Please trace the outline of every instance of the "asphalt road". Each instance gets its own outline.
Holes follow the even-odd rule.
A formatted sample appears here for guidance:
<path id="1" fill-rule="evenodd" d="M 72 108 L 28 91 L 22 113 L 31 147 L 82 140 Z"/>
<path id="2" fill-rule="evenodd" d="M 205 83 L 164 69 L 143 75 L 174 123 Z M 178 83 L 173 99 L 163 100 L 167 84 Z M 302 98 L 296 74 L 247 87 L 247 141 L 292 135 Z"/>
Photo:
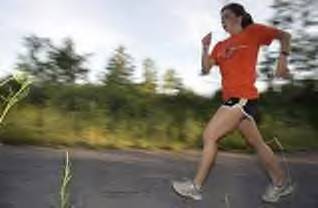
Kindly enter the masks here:
<path id="1" fill-rule="evenodd" d="M 170 186 L 170 180 L 193 176 L 200 156 L 199 152 L 172 153 L 160 151 L 153 152 L 147 151 L 130 151 L 108 150 L 98 151 L 78 149 L 69 149 L 70 154 L 72 174 L 71 187 L 70 193 L 72 206 L 76 208 L 189 208 L 256 208 L 262 207 L 273 208 L 318 208 L 318 152 L 291 154 L 288 158 L 294 179 L 297 184 L 296 192 L 292 195 L 284 198 L 276 205 L 261 203 L 260 196 L 268 182 L 268 178 L 259 163 L 255 155 L 219 152 L 216 163 L 204 188 L 203 200 L 198 202 L 181 198 L 174 193 Z M 0 145 L 0 208 L 33 208 L 58 207 L 59 191 L 64 155 L 64 149 L 56 149 L 26 146 L 14 146 Z"/>

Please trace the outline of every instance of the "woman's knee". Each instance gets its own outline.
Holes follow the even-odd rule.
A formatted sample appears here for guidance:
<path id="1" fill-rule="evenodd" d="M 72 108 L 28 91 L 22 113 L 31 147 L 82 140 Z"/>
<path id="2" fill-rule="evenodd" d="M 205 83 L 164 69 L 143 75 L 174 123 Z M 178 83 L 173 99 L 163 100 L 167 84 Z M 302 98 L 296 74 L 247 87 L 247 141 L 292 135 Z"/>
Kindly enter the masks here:
<path id="1" fill-rule="evenodd" d="M 266 147 L 267 145 L 264 140 L 254 140 L 250 142 L 251 146 L 257 151 L 259 151 L 265 148 L 268 148 Z"/>
<path id="2" fill-rule="evenodd" d="M 203 142 L 206 143 L 212 143 L 210 142 L 217 143 L 219 141 L 220 137 L 220 135 L 219 137 L 216 133 L 208 132 L 204 132 L 202 136 Z"/>

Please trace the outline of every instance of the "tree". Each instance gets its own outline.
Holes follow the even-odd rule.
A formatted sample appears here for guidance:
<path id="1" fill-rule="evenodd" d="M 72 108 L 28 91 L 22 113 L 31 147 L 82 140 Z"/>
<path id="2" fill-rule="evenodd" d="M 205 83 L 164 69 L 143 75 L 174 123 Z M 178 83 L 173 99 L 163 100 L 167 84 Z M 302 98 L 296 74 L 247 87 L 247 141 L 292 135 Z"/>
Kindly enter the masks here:
<path id="1" fill-rule="evenodd" d="M 273 53 L 270 53 L 268 48 L 266 48 L 262 50 L 264 55 L 262 58 L 264 59 L 260 62 L 259 66 L 259 70 L 262 76 L 261 75 L 261 80 L 266 81 L 268 86 L 268 90 L 273 90 L 273 84 L 274 72 L 273 74 L 274 68 L 274 64 L 276 59 L 273 55 Z"/>
<path id="2" fill-rule="evenodd" d="M 68 83 L 74 84 L 77 80 L 85 78 L 89 70 L 84 65 L 87 61 L 88 54 L 83 55 L 76 53 L 75 48 L 74 42 L 69 38 L 64 39 L 62 46 L 56 46 L 52 43 L 50 39 L 38 37 L 34 35 L 24 38 L 24 45 L 27 51 L 25 54 L 20 54 L 19 59 L 16 65 L 17 69 L 28 72 L 36 78 L 38 83 L 42 84 L 45 83 L 65 84 Z"/>
<path id="3" fill-rule="evenodd" d="M 16 65 L 17 70 L 25 71 L 34 76 L 37 80 L 39 82 L 55 81 L 56 77 L 56 72 L 54 72 L 50 71 L 48 64 L 47 55 L 49 48 L 50 50 L 51 41 L 47 38 L 41 38 L 34 35 L 26 36 L 23 40 L 23 44 L 27 51 L 25 54 L 19 54 L 18 57 L 18 61 Z"/>
<path id="4" fill-rule="evenodd" d="M 134 66 L 132 63 L 132 58 L 126 51 L 125 47 L 121 46 L 119 46 L 115 51 L 114 55 L 110 58 L 108 63 L 106 67 L 107 73 L 102 81 L 107 85 L 125 85 L 130 84 L 132 83 L 131 78 L 132 75 L 134 71 Z"/>
<path id="5" fill-rule="evenodd" d="M 281 29 L 287 30 L 292 34 L 291 47 L 291 55 L 289 58 L 290 67 L 295 76 L 296 79 L 302 79 L 304 72 L 310 74 L 317 73 L 318 64 L 317 60 L 318 48 L 318 44 L 317 42 L 318 38 L 317 33 L 314 32 L 313 28 L 317 28 L 318 24 L 318 13 L 313 5 L 318 3 L 313 0 L 297 0 L 293 1 L 283 0 L 275 0 L 271 7 L 274 9 L 274 16 L 268 21 L 273 25 Z M 278 50 L 273 50 L 265 49 L 265 54 L 264 59 L 260 64 L 260 71 L 266 77 L 270 87 L 271 87 L 272 83 L 273 66 L 278 55 Z M 293 84 L 296 81 L 292 80 Z M 315 76 L 311 76 L 310 79 Z"/>
<path id="6" fill-rule="evenodd" d="M 170 93 L 172 94 L 177 93 L 181 91 L 183 87 L 182 81 L 180 77 L 178 77 L 174 69 L 168 69 L 165 73 L 163 77 L 163 89 L 165 93 Z"/>
<path id="7" fill-rule="evenodd" d="M 86 80 L 89 69 L 84 66 L 87 61 L 89 54 L 80 55 L 76 53 L 75 48 L 75 44 L 70 38 L 66 38 L 63 42 L 62 46 L 58 47 L 51 45 L 51 49 L 48 54 L 49 58 L 49 65 L 52 72 L 57 72 L 58 76 L 58 82 L 65 83 L 74 84 L 78 80 Z"/>
<path id="8" fill-rule="evenodd" d="M 297 44 L 294 48 L 299 52 L 299 57 L 300 59 L 297 64 L 299 70 L 309 72 L 307 77 L 305 77 L 302 83 L 307 89 L 312 90 L 318 91 L 318 60 L 317 62 L 318 56 L 318 31 L 317 33 L 318 25 L 318 13 L 316 9 L 318 5 L 317 1 L 313 0 L 303 0 L 299 2 L 299 7 L 303 9 L 300 10 L 300 23 L 297 32 L 299 34 Z"/>
<path id="9" fill-rule="evenodd" d="M 143 74 L 144 80 L 142 83 L 142 87 L 144 91 L 154 93 L 156 89 L 157 83 L 157 75 L 154 61 L 152 59 L 148 58 L 146 58 L 143 62 Z"/>
<path id="10" fill-rule="evenodd" d="M 284 30 L 290 31 L 290 33 L 293 29 L 294 20 L 293 11 L 293 6 L 291 2 L 290 1 L 282 0 L 274 0 L 273 5 L 272 3 L 271 7 L 274 11 L 274 16 L 269 19 L 269 23 L 274 26 Z M 266 81 L 268 85 L 268 89 L 271 90 L 274 88 L 273 83 L 275 64 L 276 60 L 278 56 L 278 51 L 272 48 L 265 47 L 262 51 L 264 55 L 262 60 L 259 65 L 259 69 L 264 81 Z"/>

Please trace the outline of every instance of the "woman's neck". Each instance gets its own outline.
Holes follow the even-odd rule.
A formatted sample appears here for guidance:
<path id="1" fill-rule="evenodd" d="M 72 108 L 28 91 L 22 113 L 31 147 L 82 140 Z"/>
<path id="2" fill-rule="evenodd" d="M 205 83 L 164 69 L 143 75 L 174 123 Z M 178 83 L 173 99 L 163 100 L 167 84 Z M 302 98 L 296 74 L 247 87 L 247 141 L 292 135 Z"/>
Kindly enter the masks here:
<path id="1" fill-rule="evenodd" d="M 242 32 L 243 30 L 243 28 L 241 27 L 238 27 L 234 28 L 234 29 L 230 34 L 230 36 L 234 36 Z"/>

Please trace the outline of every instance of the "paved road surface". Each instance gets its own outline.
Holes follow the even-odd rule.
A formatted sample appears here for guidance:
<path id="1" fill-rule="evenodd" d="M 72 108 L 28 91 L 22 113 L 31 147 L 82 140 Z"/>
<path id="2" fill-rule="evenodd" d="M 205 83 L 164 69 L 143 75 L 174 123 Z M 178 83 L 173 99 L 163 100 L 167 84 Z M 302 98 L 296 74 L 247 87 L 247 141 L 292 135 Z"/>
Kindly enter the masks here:
<path id="1" fill-rule="evenodd" d="M 70 154 L 72 165 L 71 201 L 74 208 L 192 208 L 259 208 L 263 207 L 272 208 L 318 208 L 318 153 L 299 153 L 288 156 L 294 177 L 297 182 L 297 191 L 294 195 L 284 198 L 280 203 L 273 205 L 262 203 L 259 197 L 268 181 L 266 176 L 258 161 L 257 156 L 220 152 L 217 158 L 216 164 L 204 188 L 204 199 L 199 202 L 184 199 L 177 196 L 170 188 L 170 180 L 182 177 L 191 177 L 194 173 L 200 153 L 190 152 L 179 154 L 163 152 L 106 150 L 102 151 L 71 149 Z M 0 150 L 0 208 L 33 208 L 58 207 L 58 191 L 64 156 L 64 151 L 60 149 L 55 149 L 25 146 L 13 146 L 1 145 Z"/>

